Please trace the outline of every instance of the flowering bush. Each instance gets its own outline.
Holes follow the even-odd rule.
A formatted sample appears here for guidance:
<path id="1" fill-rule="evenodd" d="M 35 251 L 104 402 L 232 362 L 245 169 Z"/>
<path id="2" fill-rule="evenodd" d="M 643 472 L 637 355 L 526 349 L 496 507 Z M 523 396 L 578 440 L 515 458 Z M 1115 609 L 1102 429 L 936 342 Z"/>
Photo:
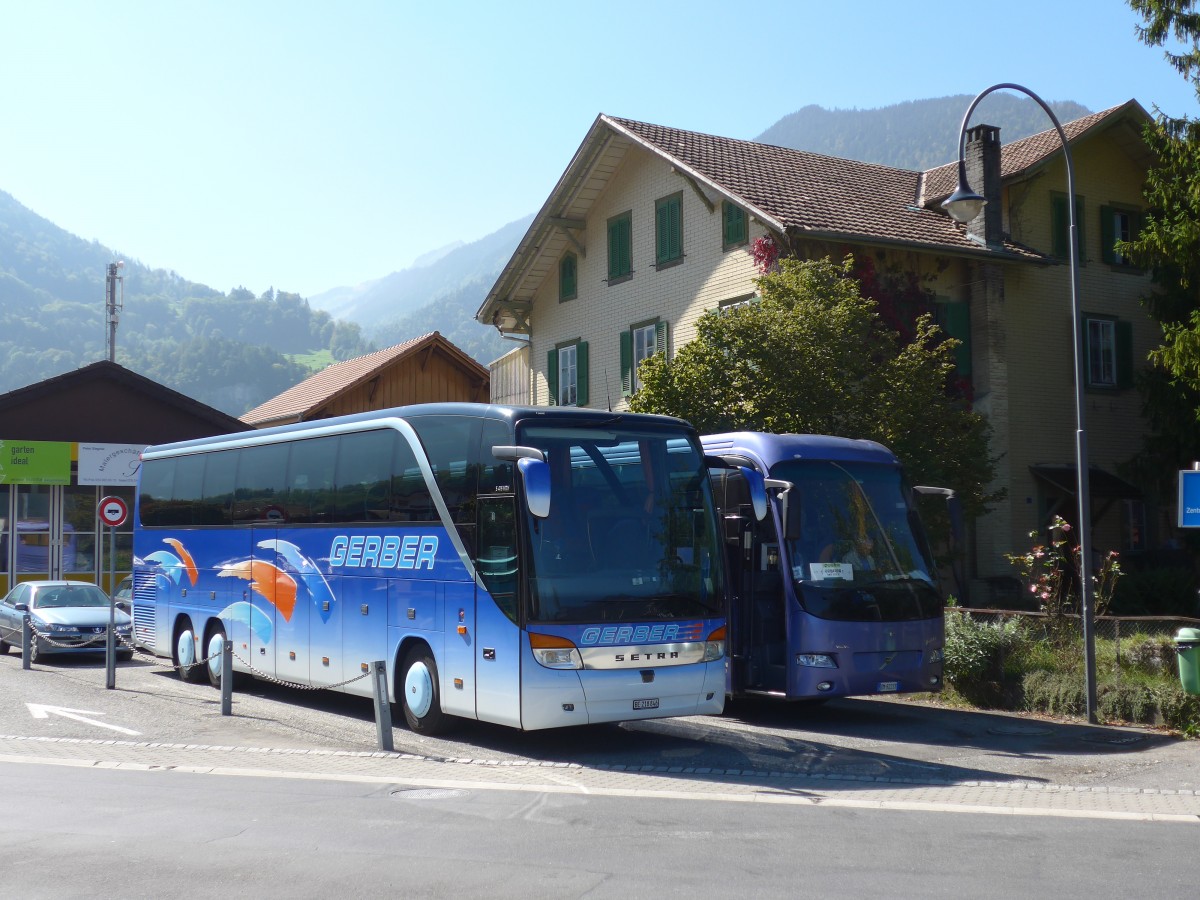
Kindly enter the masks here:
<path id="1" fill-rule="evenodd" d="M 771 236 L 761 236 L 754 240 L 751 246 L 751 253 L 759 273 L 766 274 L 776 270 L 780 252 L 779 248 Z"/>
<path id="2" fill-rule="evenodd" d="M 1066 626 L 1067 617 L 1081 614 L 1080 575 L 1080 546 L 1069 542 L 1070 525 L 1059 516 L 1055 516 L 1050 526 L 1050 539 L 1047 545 L 1036 544 L 1024 555 L 1004 555 L 1021 573 L 1029 591 L 1035 596 L 1039 609 L 1047 615 L 1049 629 L 1055 634 Z M 1116 584 L 1122 573 L 1116 551 L 1110 551 L 1102 559 L 1092 577 L 1095 607 L 1093 611 L 1096 616 L 1105 614 L 1111 601 Z M 1030 532 L 1030 537 L 1036 539 L 1039 532 Z"/>

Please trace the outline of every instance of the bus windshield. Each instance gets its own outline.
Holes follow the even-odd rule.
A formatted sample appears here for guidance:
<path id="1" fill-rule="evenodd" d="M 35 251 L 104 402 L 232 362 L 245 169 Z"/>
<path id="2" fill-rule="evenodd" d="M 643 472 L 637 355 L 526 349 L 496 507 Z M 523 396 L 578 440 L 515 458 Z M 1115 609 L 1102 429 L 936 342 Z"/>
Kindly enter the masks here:
<path id="1" fill-rule="evenodd" d="M 799 601 L 809 613 L 820 618 L 849 621 L 903 621 L 942 616 L 942 603 L 935 587 L 934 570 L 923 530 L 909 500 L 909 492 L 900 470 L 895 466 L 825 460 L 785 462 L 776 466 L 771 474 L 794 484 L 788 496 L 787 558 Z"/>
<path id="2" fill-rule="evenodd" d="M 542 449 L 551 472 L 551 503 L 548 518 L 526 517 L 529 548 L 529 622 L 621 622 L 723 616 L 719 546 L 709 480 L 701 450 L 695 441 L 674 430 L 614 428 L 599 422 L 596 427 L 568 428 L 526 425 L 517 432 L 520 443 Z"/>

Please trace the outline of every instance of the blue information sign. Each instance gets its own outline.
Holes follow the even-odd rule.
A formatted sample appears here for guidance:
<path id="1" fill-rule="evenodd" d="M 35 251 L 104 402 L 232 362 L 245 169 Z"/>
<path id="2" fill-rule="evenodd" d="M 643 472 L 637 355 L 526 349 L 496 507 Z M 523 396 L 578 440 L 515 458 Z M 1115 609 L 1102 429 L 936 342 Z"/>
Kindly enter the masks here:
<path id="1" fill-rule="evenodd" d="M 1188 528 L 1200 528 L 1200 470 L 1181 470 L 1179 474 L 1178 526 Z"/>

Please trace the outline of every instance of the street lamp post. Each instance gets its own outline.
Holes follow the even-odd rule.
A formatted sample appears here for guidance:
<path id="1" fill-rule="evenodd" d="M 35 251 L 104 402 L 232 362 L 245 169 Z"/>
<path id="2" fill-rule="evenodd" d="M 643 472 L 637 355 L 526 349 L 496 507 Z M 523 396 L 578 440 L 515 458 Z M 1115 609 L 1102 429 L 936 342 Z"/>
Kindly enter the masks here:
<path id="1" fill-rule="evenodd" d="M 969 222 L 979 215 L 987 200 L 973 191 L 967 181 L 965 158 L 967 128 L 971 114 L 985 96 L 997 90 L 1008 89 L 1024 93 L 1036 102 L 1049 117 L 1061 141 L 1067 170 L 1067 198 L 1069 222 L 1068 244 L 1070 277 L 1070 296 L 1073 325 L 1076 432 L 1075 446 L 1077 478 L 1079 562 L 1086 678 L 1086 707 L 1088 722 L 1097 723 L 1097 701 L 1094 624 L 1094 586 L 1092 581 L 1090 495 L 1087 441 L 1085 428 L 1084 365 L 1084 337 L 1078 286 L 1078 255 L 1074 176 L 1070 146 L 1058 119 L 1046 103 L 1033 91 L 1015 83 L 1000 83 L 985 89 L 970 104 L 960 126 L 957 188 L 942 204 L 950 216 L 960 223 Z"/>

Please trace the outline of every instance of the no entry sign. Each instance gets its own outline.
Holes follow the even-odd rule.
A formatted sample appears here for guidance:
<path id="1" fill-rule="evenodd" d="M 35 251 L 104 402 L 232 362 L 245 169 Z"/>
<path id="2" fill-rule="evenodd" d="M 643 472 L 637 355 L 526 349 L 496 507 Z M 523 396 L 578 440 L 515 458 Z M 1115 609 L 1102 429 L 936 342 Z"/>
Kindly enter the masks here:
<path id="1" fill-rule="evenodd" d="M 106 496 L 99 502 L 98 511 L 100 519 L 104 525 L 115 528 L 125 523 L 128 516 L 128 508 L 126 503 L 122 498 L 115 496 Z"/>

